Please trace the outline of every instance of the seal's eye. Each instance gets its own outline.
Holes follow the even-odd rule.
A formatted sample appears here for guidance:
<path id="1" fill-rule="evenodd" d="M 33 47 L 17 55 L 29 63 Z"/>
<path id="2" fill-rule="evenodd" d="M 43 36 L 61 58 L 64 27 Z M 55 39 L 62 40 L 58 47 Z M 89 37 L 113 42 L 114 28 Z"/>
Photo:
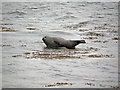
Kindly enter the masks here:
<path id="1" fill-rule="evenodd" d="M 43 37 L 46 38 L 46 37 L 47 36 Z"/>

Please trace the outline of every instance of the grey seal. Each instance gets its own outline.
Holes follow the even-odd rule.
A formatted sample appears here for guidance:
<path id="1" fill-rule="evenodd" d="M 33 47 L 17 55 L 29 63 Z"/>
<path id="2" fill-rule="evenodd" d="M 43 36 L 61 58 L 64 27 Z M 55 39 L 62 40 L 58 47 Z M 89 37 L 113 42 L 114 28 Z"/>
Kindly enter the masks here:
<path id="1" fill-rule="evenodd" d="M 85 40 L 66 40 L 62 38 L 58 37 L 54 37 L 46 36 L 42 38 L 43 42 L 45 43 L 48 48 L 54 48 L 65 47 L 69 49 L 75 49 L 75 46 L 81 43 L 86 43 Z"/>

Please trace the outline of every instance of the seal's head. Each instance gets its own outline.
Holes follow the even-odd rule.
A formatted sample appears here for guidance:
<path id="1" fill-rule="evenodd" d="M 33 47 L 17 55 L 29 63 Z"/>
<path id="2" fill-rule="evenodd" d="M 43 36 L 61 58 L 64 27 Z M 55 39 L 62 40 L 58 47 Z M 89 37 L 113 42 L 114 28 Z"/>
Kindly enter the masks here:
<path id="1" fill-rule="evenodd" d="M 47 40 L 48 38 L 49 40 L 48 36 L 44 36 L 42 39 L 45 43 Z"/>
<path id="2" fill-rule="evenodd" d="M 41 39 L 44 41 L 45 41 L 46 37 L 46 36 Z"/>
<path id="3" fill-rule="evenodd" d="M 53 42 L 52 44 L 53 40 L 52 37 L 46 36 L 45 35 L 42 39 L 43 41 L 46 45 L 48 47 L 54 46 Z"/>

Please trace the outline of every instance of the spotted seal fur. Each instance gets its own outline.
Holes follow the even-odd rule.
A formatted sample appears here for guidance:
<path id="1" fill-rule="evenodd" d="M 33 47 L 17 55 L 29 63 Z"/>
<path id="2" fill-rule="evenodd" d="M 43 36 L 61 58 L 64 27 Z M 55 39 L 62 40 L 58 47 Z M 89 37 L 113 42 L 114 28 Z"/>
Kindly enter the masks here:
<path id="1" fill-rule="evenodd" d="M 58 37 L 54 37 L 46 36 L 42 38 L 43 42 L 45 43 L 48 48 L 54 48 L 65 47 L 69 49 L 75 49 L 75 46 L 81 43 L 86 43 L 85 40 L 66 40 L 62 38 Z"/>

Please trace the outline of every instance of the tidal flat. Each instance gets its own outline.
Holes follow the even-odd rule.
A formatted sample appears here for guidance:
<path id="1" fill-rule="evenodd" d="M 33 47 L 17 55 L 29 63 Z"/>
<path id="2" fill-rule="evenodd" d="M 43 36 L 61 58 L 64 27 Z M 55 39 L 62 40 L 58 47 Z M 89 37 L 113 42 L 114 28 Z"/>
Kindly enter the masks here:
<path id="1" fill-rule="evenodd" d="M 2 14 L 3 20 L 1 24 L 2 29 L 0 32 L 2 35 L 2 44 L 0 45 L 2 48 L 2 87 L 5 88 L 119 88 L 118 85 L 120 81 L 118 81 L 118 39 L 119 41 L 118 34 L 118 3 L 112 2 L 105 2 L 107 3 L 101 2 L 41 2 L 37 3 L 29 2 L 7 2 L 2 4 Z M 46 46 L 41 39 L 45 36 L 50 36 L 61 37 L 65 39 L 72 40 L 84 40 L 87 42 L 84 44 L 80 44 L 76 46 L 76 49 L 68 49 L 64 48 L 58 49 L 52 49 L 46 48 Z"/>

